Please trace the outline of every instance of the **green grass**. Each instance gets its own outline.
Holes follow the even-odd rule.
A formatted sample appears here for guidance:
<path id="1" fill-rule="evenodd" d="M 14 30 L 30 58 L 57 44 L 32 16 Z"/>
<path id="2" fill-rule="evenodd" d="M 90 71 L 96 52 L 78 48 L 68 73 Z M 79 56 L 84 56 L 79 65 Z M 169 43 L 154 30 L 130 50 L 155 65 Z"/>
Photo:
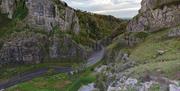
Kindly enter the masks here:
<path id="1" fill-rule="evenodd" d="M 70 91 L 78 91 L 78 90 L 82 85 L 86 85 L 95 81 L 97 79 L 93 76 L 84 76 L 86 77 L 81 77 L 73 82 L 68 88 L 67 90 Z"/>
<path id="2" fill-rule="evenodd" d="M 149 90 L 150 91 L 160 91 L 160 85 L 159 84 L 155 84 L 151 86 Z"/>
<path id="3" fill-rule="evenodd" d="M 45 75 L 42 77 L 36 78 L 30 81 L 19 84 L 14 86 L 7 89 L 7 91 L 77 91 L 82 85 L 86 85 L 86 84 L 94 82 L 96 79 L 94 75 L 90 73 L 92 73 L 93 72 L 89 70 L 91 69 L 87 69 L 85 72 L 78 74 L 72 75 L 74 76 L 69 76 L 66 74 L 47 75 Z"/>
<path id="4" fill-rule="evenodd" d="M 95 82 L 96 78 L 94 73 L 93 75 L 92 69 L 101 64 L 103 62 L 100 62 L 91 67 L 87 68 L 82 72 L 81 73 L 70 76 L 66 74 L 57 74 L 53 75 L 51 74 L 47 74 L 41 77 L 39 77 L 27 82 L 21 83 L 12 87 L 8 88 L 7 91 L 78 91 L 78 90 L 82 85 L 86 85 L 90 83 Z M 43 65 L 39 67 L 50 65 L 52 64 L 47 63 L 49 64 L 41 64 Z"/>
<path id="5" fill-rule="evenodd" d="M 136 62 L 137 66 L 134 67 L 127 70 L 126 71 L 126 72 L 131 73 L 132 76 L 138 78 L 148 72 L 150 73 L 148 74 L 154 74 L 158 73 L 157 70 L 161 70 L 163 72 L 160 74 L 168 78 L 177 79 L 173 77 L 180 71 L 180 38 L 177 37 L 173 38 L 168 38 L 168 36 L 167 35 L 170 30 L 171 29 L 165 29 L 165 30 L 153 33 L 152 33 L 141 43 L 137 45 L 137 46 L 130 50 L 130 59 L 134 60 Z M 161 50 L 165 51 L 165 53 L 161 55 L 158 54 L 157 50 Z"/>
<path id="6" fill-rule="evenodd" d="M 72 81 L 68 80 L 68 75 L 66 74 L 56 74 L 58 75 L 49 76 L 45 76 L 37 78 L 34 79 L 28 82 L 25 82 L 12 87 L 6 90 L 9 91 L 66 91 L 65 88 L 68 85 L 72 83 L 70 82 Z"/>
<path id="7" fill-rule="evenodd" d="M 136 47 L 134 49 L 131 53 L 130 58 L 141 64 L 143 63 L 147 63 L 163 61 L 168 61 L 180 59 L 180 51 L 179 53 L 180 47 L 180 38 L 167 38 L 167 36 L 168 30 L 163 30 L 165 31 L 161 31 L 157 33 L 154 33 L 147 37 L 144 42 L 140 44 Z M 158 55 L 158 50 L 160 50 L 167 51 L 162 55 Z"/>
<path id="8" fill-rule="evenodd" d="M 131 75 L 136 78 L 138 78 L 144 75 L 148 72 L 148 74 L 153 75 L 151 74 L 156 74 L 158 69 L 159 70 L 160 70 L 164 73 L 160 74 L 162 75 L 169 78 L 175 79 L 174 77 L 176 73 L 180 71 L 180 60 L 176 60 L 176 61 L 160 62 L 153 63 L 143 64 L 140 65 L 129 69 L 127 70 L 126 71 L 126 72 L 131 73 L 132 73 Z"/>
<path id="9" fill-rule="evenodd" d="M 71 63 L 67 62 L 57 61 L 52 61 L 50 62 L 46 62 L 38 64 L 28 65 L 18 65 L 14 67 L 9 66 L 1 68 L 0 73 L 1 71 L 0 77 L 0 81 L 3 81 L 12 77 L 13 76 L 14 76 L 20 73 L 29 72 L 37 69 L 44 68 L 49 68 L 55 66 L 67 67 L 68 66 L 69 67 L 73 65 L 72 61 Z"/>

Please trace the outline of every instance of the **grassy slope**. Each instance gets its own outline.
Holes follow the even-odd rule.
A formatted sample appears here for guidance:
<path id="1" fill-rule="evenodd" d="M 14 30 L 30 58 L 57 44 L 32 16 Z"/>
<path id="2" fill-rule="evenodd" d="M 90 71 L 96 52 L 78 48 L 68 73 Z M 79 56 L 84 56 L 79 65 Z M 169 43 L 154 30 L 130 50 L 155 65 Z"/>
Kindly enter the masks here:
<path id="1" fill-rule="evenodd" d="M 30 65 L 32 64 L 26 65 L 17 65 L 13 67 L 9 66 L 2 68 L 1 67 L 0 74 L 1 72 L 0 77 L 0 81 L 1 81 L 11 78 L 11 77 L 16 75 L 20 73 L 29 72 L 30 72 L 37 69 L 44 68 L 49 68 L 55 66 L 66 67 L 70 67 L 74 64 L 77 64 L 74 62 L 68 62 L 56 61 L 50 60 L 54 62 L 45 62 L 40 64 L 36 64 Z"/>
<path id="2" fill-rule="evenodd" d="M 157 32 L 152 33 L 145 37 L 144 41 L 143 41 L 134 47 L 132 47 L 130 48 L 125 45 L 123 47 L 123 43 L 121 43 L 121 39 L 123 38 L 123 35 L 119 35 L 116 39 L 114 39 L 113 43 L 107 47 L 108 51 L 108 54 L 112 56 L 117 56 L 118 51 L 120 50 L 124 52 L 126 52 L 130 54 L 130 59 L 134 60 L 137 64 L 137 66 L 136 66 L 125 71 L 125 72 L 132 73 L 130 72 L 134 73 L 131 75 L 138 78 L 144 75 L 144 73 L 150 72 L 148 73 L 153 74 L 159 73 L 157 71 L 159 70 L 163 73 L 160 75 L 174 79 L 180 79 L 175 77 L 175 75 L 179 73 L 177 72 L 180 72 L 180 39 L 179 37 L 173 38 L 168 38 L 167 35 L 169 31 L 172 31 L 169 29 L 164 29 L 164 30 Z M 158 50 L 162 50 L 166 52 L 165 53 L 161 55 L 158 54 Z M 109 62 L 109 59 L 108 60 Z"/>
<path id="3" fill-rule="evenodd" d="M 163 31 L 153 34 L 152 34 L 148 37 L 146 38 L 144 42 L 138 45 L 131 53 L 130 58 L 135 60 L 139 63 L 142 63 L 146 61 L 147 62 L 153 62 L 164 61 L 168 61 L 180 59 L 180 41 L 179 43 L 180 39 L 180 38 L 166 38 L 167 34 L 167 32 L 169 30 Z M 166 54 L 160 55 L 158 57 L 158 52 L 156 51 L 160 50 L 167 51 L 167 52 L 164 53 Z"/>
<path id="4" fill-rule="evenodd" d="M 141 76 L 145 73 L 148 72 L 149 72 L 152 74 L 157 72 L 157 70 L 161 70 L 163 75 L 170 78 L 175 79 L 177 79 L 173 77 L 179 72 L 180 72 L 180 38 L 167 38 L 167 34 L 169 30 L 167 29 L 168 30 L 159 31 L 161 32 L 154 33 L 147 37 L 144 42 L 138 45 L 131 51 L 130 58 L 136 61 L 139 65 L 133 68 L 127 70 L 130 72 L 134 72 L 132 75 L 136 77 Z M 159 56 L 157 50 L 162 50 L 166 51 L 164 54 L 160 55 Z"/>
<path id="5" fill-rule="evenodd" d="M 84 73 L 80 75 L 84 75 L 83 76 L 77 75 L 72 77 L 67 75 L 68 74 L 58 74 L 51 76 L 53 75 L 47 76 L 47 75 L 42 77 L 36 78 L 28 82 L 25 82 L 12 87 L 7 89 L 7 91 L 77 91 L 80 87 L 81 85 L 90 83 L 94 81 L 95 81 L 95 77 L 88 74 L 84 74 Z"/>
<path id="6" fill-rule="evenodd" d="M 78 90 L 82 85 L 86 85 L 90 83 L 95 82 L 96 79 L 96 75 L 93 73 L 92 69 L 93 69 L 97 66 L 101 65 L 104 61 L 100 61 L 102 62 L 99 62 L 92 66 L 86 69 L 82 72 L 71 76 L 63 73 L 52 75 L 52 72 L 51 74 L 47 74 L 42 77 L 39 77 L 27 82 L 22 83 L 11 87 L 6 90 L 9 91 L 78 91 Z"/>
<path id="7" fill-rule="evenodd" d="M 60 73 L 61 74 L 52 75 L 48 75 L 48 74 L 43 76 L 43 77 L 36 78 L 30 81 L 22 83 L 12 87 L 8 88 L 7 91 L 33 91 L 31 90 L 36 91 L 77 91 L 82 85 L 86 85 L 86 84 L 94 82 L 96 79 L 95 75 L 91 73 L 93 72 L 92 71 L 91 68 L 86 69 L 83 73 L 72 75 L 74 76 L 70 76 L 66 74 Z"/>

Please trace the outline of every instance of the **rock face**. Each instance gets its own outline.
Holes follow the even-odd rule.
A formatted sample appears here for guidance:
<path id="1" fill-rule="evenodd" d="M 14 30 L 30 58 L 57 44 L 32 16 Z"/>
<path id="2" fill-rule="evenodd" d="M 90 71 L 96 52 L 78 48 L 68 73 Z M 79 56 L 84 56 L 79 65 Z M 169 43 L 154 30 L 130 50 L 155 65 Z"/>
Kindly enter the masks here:
<path id="1" fill-rule="evenodd" d="M 47 59 L 45 58 L 52 59 L 58 59 L 56 60 L 64 59 L 68 60 L 81 61 L 86 58 L 87 54 L 86 54 L 87 52 L 77 44 L 70 38 L 64 36 L 64 37 L 59 38 L 58 36 L 54 36 L 53 38 L 48 38 L 48 36 L 44 34 L 26 31 L 24 32 L 14 33 L 4 41 L 4 43 L 0 51 L 0 66 L 12 64 L 34 64 L 39 63 L 45 60 Z"/>
<path id="2" fill-rule="evenodd" d="M 64 34 L 62 38 L 62 36 L 58 36 L 60 31 L 66 31 L 70 31 L 76 34 L 78 34 L 79 30 L 80 30 L 79 21 L 75 10 L 67 6 L 67 4 L 59 0 L 0 0 L 0 7 L 1 13 L 9 15 L 8 16 L 8 18 L 13 19 L 17 12 L 17 9 L 19 9 L 19 4 L 21 4 L 27 8 L 28 10 L 27 16 L 20 21 L 24 23 L 28 26 L 22 29 L 27 30 L 27 31 L 20 32 L 14 33 L 13 32 L 11 36 L 6 37 L 0 50 L 0 66 L 8 64 L 29 64 L 39 63 L 47 58 L 54 59 L 59 59 L 63 58 L 69 60 L 67 59 L 72 59 L 76 61 L 80 61 L 86 58 L 87 52 L 70 37 L 67 37 L 64 32 L 61 32 Z M 37 33 L 42 30 L 43 33 Z"/>
<path id="3" fill-rule="evenodd" d="M 15 4 L 15 0 L 1 0 L 1 3 L 0 8 L 2 13 L 8 14 L 8 18 L 12 18 L 13 16 L 14 10 L 15 12 L 16 5 Z"/>
<path id="4" fill-rule="evenodd" d="M 59 58 L 74 59 L 74 60 L 77 59 L 78 61 L 78 58 L 81 58 L 81 60 L 86 58 L 87 55 L 85 49 L 81 48 L 79 45 L 72 41 L 72 39 L 71 39 L 66 36 L 62 37 L 63 38 L 58 38 L 58 36 L 54 36 L 51 40 L 50 48 L 48 49 L 50 49 L 49 52 L 50 58 Z"/>
<path id="5" fill-rule="evenodd" d="M 173 27 L 180 24 L 180 1 L 178 0 L 143 0 L 141 4 L 142 4 L 142 8 L 139 10 L 139 14 L 133 18 L 128 25 L 127 30 L 131 32 L 144 31 L 150 31 L 150 32 L 159 30 L 163 28 Z"/>
<path id="6" fill-rule="evenodd" d="M 44 55 L 45 57 L 45 52 L 42 46 L 47 45 L 45 44 L 47 43 L 42 40 L 47 40 L 47 37 L 43 35 L 39 34 L 32 33 L 30 32 L 28 33 L 24 32 L 20 32 L 22 33 L 18 33 L 12 34 L 10 38 L 4 44 L 0 51 L 0 65 L 11 64 L 19 64 L 38 63 L 43 60 Z M 24 36 L 25 35 L 27 36 Z"/>
<path id="7" fill-rule="evenodd" d="M 28 9 L 28 14 L 26 17 L 27 22 L 26 23 L 33 28 L 38 28 L 48 31 L 48 32 L 52 30 L 56 27 L 60 28 L 60 29 L 65 31 L 70 30 L 76 33 L 78 33 L 80 29 L 79 28 L 79 20 L 75 12 L 75 10 L 67 6 L 67 4 L 58 0 L 26 0 L 25 3 L 25 5 Z M 2 0 L 1 5 L 1 12 L 4 13 L 8 14 L 8 17 L 12 19 L 14 17 L 12 17 L 15 11 L 16 7 L 18 3 L 16 2 L 22 2 L 22 0 Z"/>
<path id="8" fill-rule="evenodd" d="M 180 27 L 175 28 L 171 29 L 172 30 L 168 33 L 168 37 L 176 37 L 180 36 Z"/>
<path id="9" fill-rule="evenodd" d="M 72 30 L 77 33 L 79 30 L 79 21 L 77 16 L 76 15 L 75 11 L 71 8 L 62 3 L 63 2 L 58 1 L 56 2 L 52 0 L 28 0 L 26 3 L 27 6 L 29 10 L 28 19 L 30 25 L 36 27 L 40 27 L 49 31 L 53 29 L 53 28 L 57 26 L 61 28 L 63 30 Z M 56 3 L 58 2 L 59 4 Z"/>

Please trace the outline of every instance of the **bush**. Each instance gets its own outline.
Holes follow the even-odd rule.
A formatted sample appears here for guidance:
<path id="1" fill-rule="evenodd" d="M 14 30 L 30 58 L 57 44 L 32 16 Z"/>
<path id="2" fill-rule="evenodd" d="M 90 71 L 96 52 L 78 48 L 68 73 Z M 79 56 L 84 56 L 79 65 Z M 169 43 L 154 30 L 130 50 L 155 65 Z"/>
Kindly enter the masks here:
<path id="1" fill-rule="evenodd" d="M 86 85 L 93 82 L 94 80 L 95 82 L 95 78 L 90 76 L 86 76 L 88 77 L 82 77 L 75 81 L 68 89 L 68 91 L 77 91 L 82 85 Z"/>
<path id="2" fill-rule="evenodd" d="M 139 32 L 135 34 L 135 37 L 142 39 L 144 39 L 150 34 L 147 32 Z"/>
<path id="3" fill-rule="evenodd" d="M 13 18 L 16 19 L 22 20 L 23 19 L 27 16 L 28 12 L 28 10 L 25 4 L 25 0 L 21 0 L 16 2 L 17 7 L 14 13 Z"/>

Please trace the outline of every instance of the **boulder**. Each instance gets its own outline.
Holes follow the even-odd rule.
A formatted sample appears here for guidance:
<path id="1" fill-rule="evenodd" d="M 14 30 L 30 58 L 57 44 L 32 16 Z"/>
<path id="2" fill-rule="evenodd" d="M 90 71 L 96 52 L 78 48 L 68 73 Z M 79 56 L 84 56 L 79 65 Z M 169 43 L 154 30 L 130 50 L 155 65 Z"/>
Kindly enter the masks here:
<path id="1" fill-rule="evenodd" d="M 177 86 L 173 84 L 170 84 L 169 87 L 169 91 L 180 91 L 180 87 Z"/>
<path id="2" fill-rule="evenodd" d="M 133 78 L 128 78 L 125 82 L 126 85 L 134 87 L 138 82 L 138 80 Z"/>
<path id="3" fill-rule="evenodd" d="M 162 50 L 157 50 L 158 55 L 162 55 L 167 51 Z"/>
<path id="4" fill-rule="evenodd" d="M 171 29 L 172 30 L 168 33 L 168 37 L 176 37 L 180 36 L 180 27 L 178 27 Z"/>

